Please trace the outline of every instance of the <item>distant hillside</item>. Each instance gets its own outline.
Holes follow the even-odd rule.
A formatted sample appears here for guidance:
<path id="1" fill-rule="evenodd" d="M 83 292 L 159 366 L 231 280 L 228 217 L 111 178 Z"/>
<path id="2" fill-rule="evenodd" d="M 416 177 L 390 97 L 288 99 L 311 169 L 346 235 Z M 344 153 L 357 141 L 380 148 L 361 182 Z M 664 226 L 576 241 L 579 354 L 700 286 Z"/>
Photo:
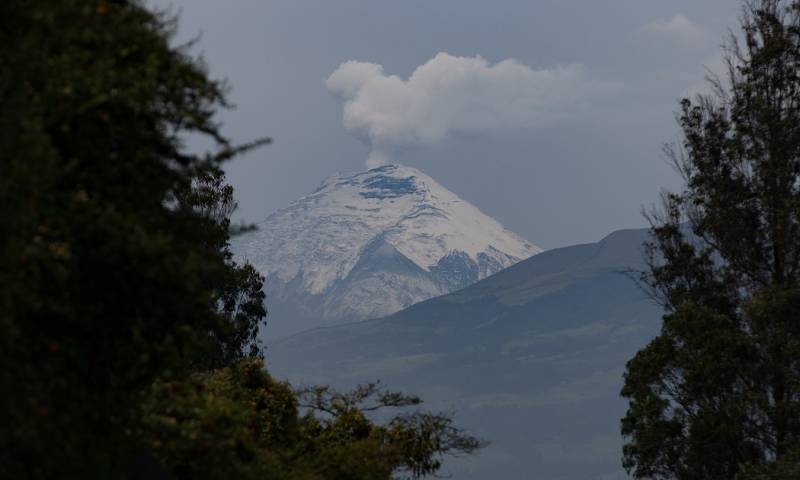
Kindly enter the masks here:
<path id="1" fill-rule="evenodd" d="M 597 243 L 563 248 L 542 253 L 460 291 L 417 304 L 387 318 L 313 330 L 270 344 L 266 359 L 273 373 L 301 383 L 332 383 L 341 387 L 379 378 L 390 386 L 422 395 L 430 407 L 456 410 L 458 421 L 494 443 L 478 458 L 449 462 L 446 469 L 458 480 L 502 479 L 570 479 L 624 478 L 620 463 L 619 419 L 625 411 L 625 402 L 618 397 L 624 363 L 657 332 L 661 312 L 623 271 L 643 268 L 641 245 L 646 238 L 645 230 L 627 230 L 614 233 Z"/>

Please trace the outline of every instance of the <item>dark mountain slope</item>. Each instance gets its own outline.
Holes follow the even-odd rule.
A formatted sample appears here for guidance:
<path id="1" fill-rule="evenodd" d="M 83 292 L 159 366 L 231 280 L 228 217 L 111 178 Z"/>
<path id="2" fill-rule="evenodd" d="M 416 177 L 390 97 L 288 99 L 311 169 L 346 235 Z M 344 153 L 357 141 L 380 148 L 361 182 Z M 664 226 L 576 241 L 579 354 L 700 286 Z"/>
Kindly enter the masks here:
<path id="1" fill-rule="evenodd" d="M 308 331 L 272 344 L 266 355 L 273 372 L 301 383 L 331 383 L 343 387 L 379 378 L 392 387 L 423 395 L 430 407 L 457 410 L 459 422 L 494 442 L 480 457 L 449 463 L 449 470 L 459 479 L 507 478 L 588 479 L 621 477 L 619 423 L 626 404 L 618 397 L 624 363 L 656 333 L 661 312 L 623 271 L 643 268 L 641 246 L 647 235 L 643 229 L 616 232 L 600 242 L 548 251 L 531 258 L 460 291 L 426 301 L 386 318 Z"/>

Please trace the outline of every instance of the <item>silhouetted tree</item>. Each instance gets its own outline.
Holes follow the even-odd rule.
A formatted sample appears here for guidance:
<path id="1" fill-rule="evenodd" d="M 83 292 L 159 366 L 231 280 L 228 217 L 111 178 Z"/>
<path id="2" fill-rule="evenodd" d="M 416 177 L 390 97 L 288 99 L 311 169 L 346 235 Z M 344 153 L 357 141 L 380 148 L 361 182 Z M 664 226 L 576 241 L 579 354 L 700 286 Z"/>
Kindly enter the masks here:
<path id="1" fill-rule="evenodd" d="M 741 40 L 732 39 L 727 50 L 729 70 L 726 79 L 711 79 L 715 94 L 681 102 L 680 123 L 683 134 L 682 147 L 667 149 L 686 182 L 684 191 L 665 195 L 663 212 L 651 216 L 653 240 L 648 247 L 651 269 L 643 278 L 666 309 L 661 334 L 628 363 L 623 393 L 631 402 L 623 423 L 625 467 L 637 478 L 713 479 L 725 478 L 790 478 L 780 472 L 797 472 L 796 458 L 800 450 L 800 195 L 800 1 L 760 0 L 745 4 Z"/>
<path id="2" fill-rule="evenodd" d="M 0 370 L 0 478 L 82 478 L 118 476 L 141 443 L 130 433 L 139 423 L 137 408 L 156 378 L 177 378 L 199 368 L 222 366 L 252 353 L 258 325 L 265 318 L 261 280 L 252 268 L 235 266 L 227 247 L 231 193 L 222 181 L 220 163 L 264 141 L 237 147 L 221 134 L 213 119 L 217 109 L 227 107 L 224 85 L 209 79 L 203 64 L 189 55 L 187 48 L 170 46 L 174 24 L 167 16 L 147 10 L 138 1 L 18 0 L 0 3 L 0 339 L 3 366 Z M 208 137 L 217 145 L 213 153 L 197 155 L 186 152 L 182 139 L 191 134 Z"/>

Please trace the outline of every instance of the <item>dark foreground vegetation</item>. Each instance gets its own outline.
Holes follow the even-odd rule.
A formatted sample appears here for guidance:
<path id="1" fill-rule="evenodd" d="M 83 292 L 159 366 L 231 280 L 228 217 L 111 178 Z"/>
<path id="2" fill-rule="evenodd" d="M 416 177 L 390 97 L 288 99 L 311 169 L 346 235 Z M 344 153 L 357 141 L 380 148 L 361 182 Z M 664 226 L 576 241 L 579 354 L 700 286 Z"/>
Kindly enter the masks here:
<path id="1" fill-rule="evenodd" d="M 402 410 L 382 423 L 370 419 L 369 412 L 381 408 L 415 407 L 420 400 L 369 385 L 343 395 L 322 387 L 299 392 L 268 376 L 257 339 L 266 316 L 261 279 L 252 267 L 235 264 L 228 246 L 234 200 L 219 166 L 238 154 L 266 143 L 265 139 L 237 146 L 222 134 L 213 117 L 226 103 L 224 85 L 210 79 L 202 63 L 190 55 L 190 46 L 172 47 L 173 21 L 133 0 L 13 0 L 0 2 L 0 367 L 0 479 L 98 478 L 379 479 L 398 474 L 418 477 L 438 471 L 442 455 L 474 452 L 482 443 L 458 430 L 447 415 Z M 182 142 L 191 135 L 203 136 L 216 146 L 209 154 L 195 155 Z"/>
<path id="2" fill-rule="evenodd" d="M 649 245 L 651 269 L 644 278 L 653 296 L 666 307 L 661 334 L 628 363 L 623 395 L 630 399 L 630 407 L 621 429 L 627 440 L 623 463 L 636 478 L 681 479 L 800 479 L 800 1 L 756 0 L 745 4 L 741 31 L 727 44 L 728 73 L 711 81 L 715 93 L 693 101 L 683 100 L 679 114 L 683 143 L 666 151 L 687 182 L 684 191 L 665 195 L 663 211 L 653 215 L 653 242 Z"/>

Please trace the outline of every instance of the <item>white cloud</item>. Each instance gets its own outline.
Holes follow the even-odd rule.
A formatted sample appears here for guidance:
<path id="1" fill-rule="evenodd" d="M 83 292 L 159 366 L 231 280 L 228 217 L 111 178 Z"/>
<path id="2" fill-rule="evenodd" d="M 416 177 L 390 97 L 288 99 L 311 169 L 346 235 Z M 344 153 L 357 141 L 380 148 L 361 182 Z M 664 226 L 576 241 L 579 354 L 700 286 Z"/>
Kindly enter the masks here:
<path id="1" fill-rule="evenodd" d="M 711 37 L 705 30 L 694 23 L 684 15 L 677 14 L 669 20 L 661 20 L 652 22 L 645 25 L 641 28 L 641 32 L 650 35 L 663 38 L 681 45 L 685 47 L 706 47 Z"/>
<path id="2" fill-rule="evenodd" d="M 410 147 L 430 145 L 451 135 L 473 135 L 490 133 L 506 129 L 530 128 L 571 118 L 580 113 L 594 97 L 607 95 L 618 90 L 618 85 L 596 81 L 589 78 L 583 66 L 577 64 L 544 69 L 534 69 L 510 58 L 491 65 L 482 57 L 460 57 L 439 53 L 414 71 L 408 79 L 385 74 L 382 66 L 374 63 L 351 61 L 343 63 L 326 81 L 327 88 L 344 100 L 343 120 L 346 130 L 370 143 L 372 149 L 367 165 L 374 166 L 390 161 L 391 154 Z"/>

